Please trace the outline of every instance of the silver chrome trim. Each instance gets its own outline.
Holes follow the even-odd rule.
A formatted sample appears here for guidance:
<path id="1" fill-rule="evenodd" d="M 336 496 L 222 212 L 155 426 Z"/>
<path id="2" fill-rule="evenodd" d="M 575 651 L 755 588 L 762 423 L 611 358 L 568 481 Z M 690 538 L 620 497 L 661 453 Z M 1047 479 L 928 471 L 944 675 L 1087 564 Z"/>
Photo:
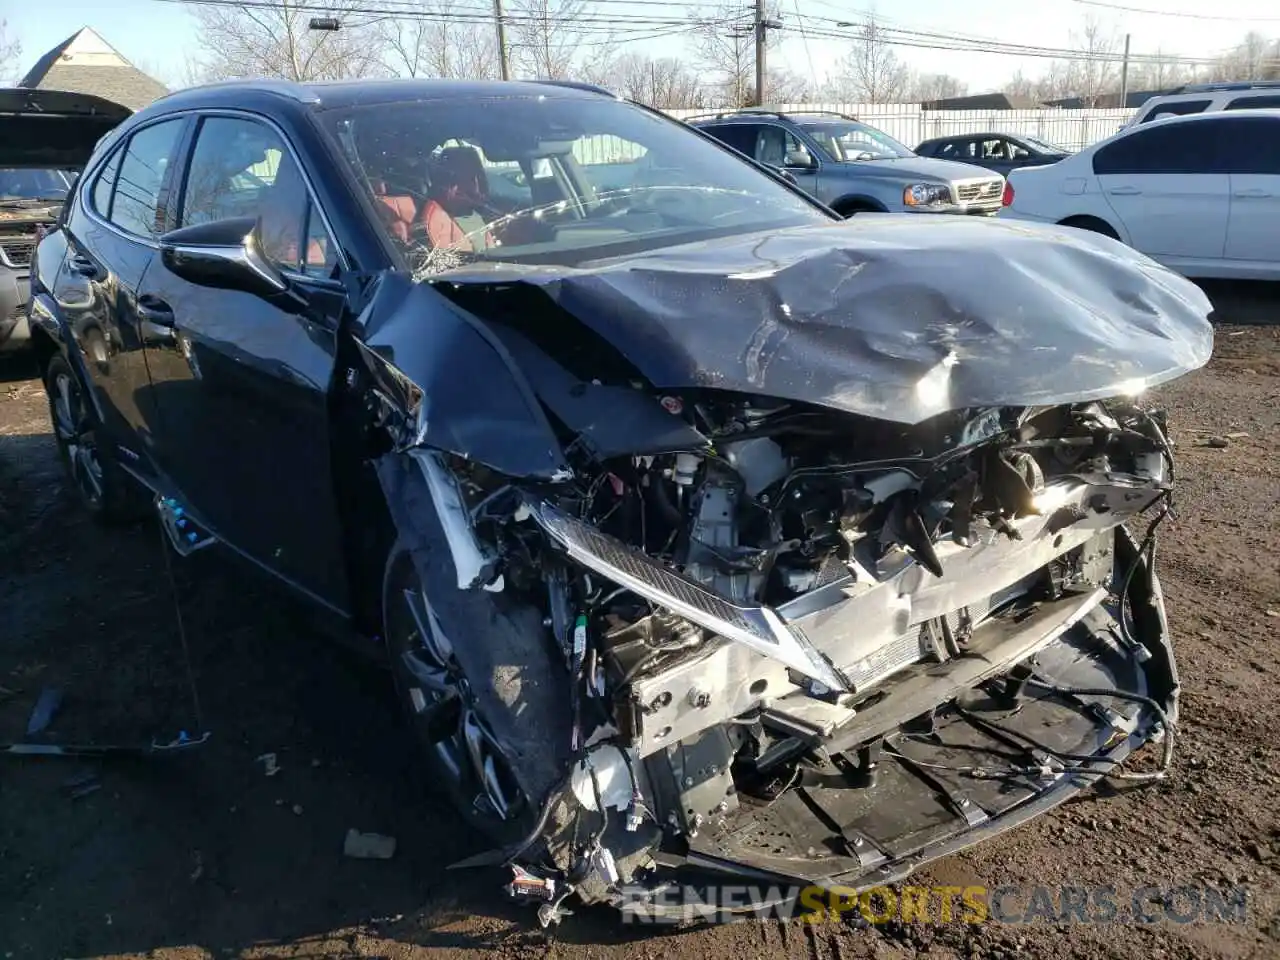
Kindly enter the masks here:
<path id="1" fill-rule="evenodd" d="M 828 689 L 846 691 L 848 685 L 830 663 L 802 636 L 791 630 L 771 607 L 739 605 L 719 595 L 665 565 L 542 501 L 529 504 L 535 521 L 575 559 L 609 579 L 719 635 L 742 644 L 824 684 Z"/>

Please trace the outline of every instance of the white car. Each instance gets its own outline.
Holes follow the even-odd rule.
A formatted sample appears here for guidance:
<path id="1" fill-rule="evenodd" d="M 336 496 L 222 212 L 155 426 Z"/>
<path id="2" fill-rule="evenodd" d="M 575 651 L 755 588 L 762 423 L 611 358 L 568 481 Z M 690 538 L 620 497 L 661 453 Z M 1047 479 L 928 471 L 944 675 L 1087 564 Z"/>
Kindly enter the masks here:
<path id="1" fill-rule="evenodd" d="M 1078 227 L 1118 239 L 1188 277 L 1280 280 L 1280 110 L 1268 109 L 1182 116 L 1129 128 L 1051 166 L 1028 167 L 1012 171 L 1006 185 L 1002 217 Z"/>
<path id="2" fill-rule="evenodd" d="M 1239 82 L 1220 82 L 1186 85 L 1171 94 L 1153 97 L 1140 106 L 1133 117 L 1124 127 L 1134 126 L 1171 117 L 1209 112 L 1280 108 L 1280 81 L 1243 81 Z"/>

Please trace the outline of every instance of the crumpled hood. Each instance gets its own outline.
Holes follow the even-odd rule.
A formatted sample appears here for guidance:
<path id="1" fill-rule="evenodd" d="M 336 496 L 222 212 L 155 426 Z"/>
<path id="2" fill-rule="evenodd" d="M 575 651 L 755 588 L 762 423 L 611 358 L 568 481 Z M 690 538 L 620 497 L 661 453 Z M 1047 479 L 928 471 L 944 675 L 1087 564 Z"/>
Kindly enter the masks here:
<path id="1" fill-rule="evenodd" d="M 612 344 L 657 387 L 670 389 L 710 387 L 812 403 L 855 414 L 912 424 L 944 412 L 968 407 L 1054 404 L 1099 399 L 1139 391 L 1204 365 L 1212 350 L 1211 304 L 1198 287 L 1121 243 L 1076 229 L 963 218 L 862 215 L 840 224 L 734 237 L 675 247 L 581 267 L 466 267 L 431 278 L 436 283 L 532 286 Z"/>
<path id="2" fill-rule="evenodd" d="M 132 114 L 129 108 L 97 96 L 56 90 L 10 88 L 0 90 L 0 167 L 20 167 L 80 169 L 87 163 L 98 141 Z"/>

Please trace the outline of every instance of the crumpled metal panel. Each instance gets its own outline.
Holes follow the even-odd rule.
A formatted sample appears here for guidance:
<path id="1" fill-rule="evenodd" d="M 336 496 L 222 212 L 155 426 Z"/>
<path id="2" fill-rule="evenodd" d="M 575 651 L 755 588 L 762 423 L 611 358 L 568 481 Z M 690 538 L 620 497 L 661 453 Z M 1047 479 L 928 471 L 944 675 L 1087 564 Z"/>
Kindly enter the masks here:
<path id="1" fill-rule="evenodd" d="M 970 407 L 1060 404 L 1134 393 L 1204 365 L 1212 351 L 1211 304 L 1198 287 L 1121 243 L 1076 229 L 970 218 L 861 214 L 845 223 L 725 238 L 658 250 L 576 268 L 471 265 L 434 277 L 432 283 L 528 284 L 609 341 L 656 386 L 667 388 L 712 387 L 819 404 L 849 413 L 912 424 L 946 411 Z"/>

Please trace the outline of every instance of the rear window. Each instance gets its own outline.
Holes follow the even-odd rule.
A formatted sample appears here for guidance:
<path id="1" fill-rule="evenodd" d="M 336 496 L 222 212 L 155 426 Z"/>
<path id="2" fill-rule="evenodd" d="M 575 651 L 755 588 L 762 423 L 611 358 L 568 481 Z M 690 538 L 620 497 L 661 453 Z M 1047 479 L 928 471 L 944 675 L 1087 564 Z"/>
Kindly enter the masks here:
<path id="1" fill-rule="evenodd" d="M 1218 138 L 1222 131 L 1216 119 L 1140 128 L 1135 132 L 1119 138 L 1098 150 L 1093 159 L 1094 173 L 1098 175 L 1178 174 L 1196 174 L 1226 172 L 1222 167 L 1222 152 L 1218 147 Z"/>

